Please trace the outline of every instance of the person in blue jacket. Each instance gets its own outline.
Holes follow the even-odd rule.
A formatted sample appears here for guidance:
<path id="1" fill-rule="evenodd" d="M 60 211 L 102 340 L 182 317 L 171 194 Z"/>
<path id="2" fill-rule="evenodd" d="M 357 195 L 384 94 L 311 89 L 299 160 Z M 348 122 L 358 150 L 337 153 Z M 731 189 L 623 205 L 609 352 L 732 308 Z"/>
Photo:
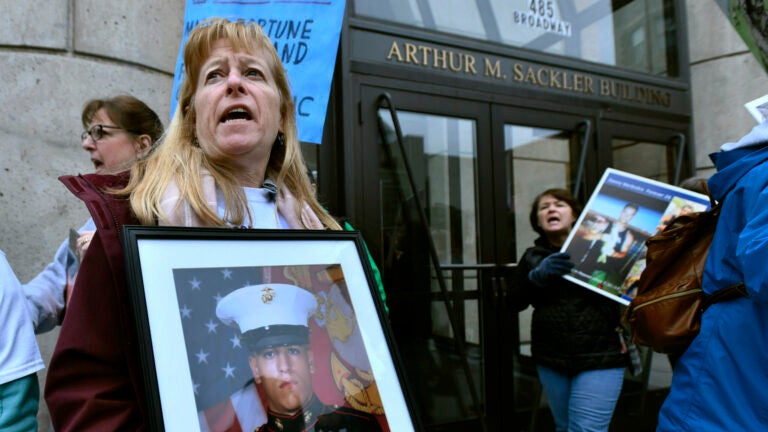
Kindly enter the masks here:
<path id="1" fill-rule="evenodd" d="M 745 284 L 748 296 L 713 304 L 703 314 L 700 332 L 675 365 L 671 389 L 660 411 L 657 431 L 747 431 L 768 430 L 768 347 L 768 273 L 764 270 L 768 259 L 768 122 L 763 122 L 737 142 L 724 144 L 720 151 L 709 155 L 718 171 L 708 180 L 708 188 L 714 199 L 722 204 L 720 216 L 703 275 L 703 291 L 708 294 L 740 282 Z"/>

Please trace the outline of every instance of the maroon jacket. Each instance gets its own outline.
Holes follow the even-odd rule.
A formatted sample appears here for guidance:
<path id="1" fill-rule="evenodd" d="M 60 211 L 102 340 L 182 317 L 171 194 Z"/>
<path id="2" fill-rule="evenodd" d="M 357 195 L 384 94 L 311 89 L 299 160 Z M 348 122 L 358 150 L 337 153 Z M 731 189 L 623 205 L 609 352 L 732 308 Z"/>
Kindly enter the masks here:
<path id="1" fill-rule="evenodd" d="M 144 385 L 139 360 L 137 334 L 126 281 L 123 250 L 120 238 L 121 225 L 139 224 L 131 212 L 127 200 L 117 198 L 104 192 L 104 188 L 120 188 L 128 182 L 128 172 L 112 176 L 98 175 L 63 176 L 59 179 L 79 198 L 85 202 L 97 228 L 96 232 L 82 261 L 72 296 L 68 304 L 46 379 L 45 398 L 56 432 L 92 431 L 144 430 L 148 429 Z"/>

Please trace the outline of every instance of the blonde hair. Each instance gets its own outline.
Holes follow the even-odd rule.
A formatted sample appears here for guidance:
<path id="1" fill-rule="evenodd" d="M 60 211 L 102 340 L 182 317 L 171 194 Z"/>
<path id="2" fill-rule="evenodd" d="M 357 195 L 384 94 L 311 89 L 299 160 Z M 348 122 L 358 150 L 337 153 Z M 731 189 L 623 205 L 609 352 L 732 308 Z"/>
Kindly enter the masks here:
<path id="1" fill-rule="evenodd" d="M 326 228 L 341 229 L 339 225 L 316 200 L 306 175 L 306 166 L 301 153 L 296 124 L 294 103 L 286 71 L 272 43 L 255 22 L 233 21 L 222 18 L 214 18 L 202 22 L 190 32 L 184 50 L 185 74 L 179 89 L 178 106 L 161 144 L 145 159 L 134 165 L 128 187 L 118 192 L 130 195 L 131 208 L 141 223 L 147 225 L 156 225 L 158 220 L 166 217 L 161 210 L 161 199 L 171 180 L 175 180 L 180 193 L 179 199 L 189 203 L 195 215 L 207 226 L 226 226 L 225 220 L 236 225 L 245 225 L 250 216 L 244 191 L 236 178 L 235 167 L 211 161 L 196 143 L 194 96 L 202 65 L 208 58 L 215 42 L 226 39 L 236 51 L 251 52 L 259 50 L 267 56 L 280 96 L 280 112 L 285 145 L 274 144 L 267 163 L 264 179 L 272 179 L 280 190 L 286 187 L 298 201 L 297 218 L 304 203 L 311 207 Z M 202 179 L 204 170 L 208 171 L 223 194 L 225 205 L 224 221 L 219 217 L 216 210 L 207 204 L 203 194 Z"/>

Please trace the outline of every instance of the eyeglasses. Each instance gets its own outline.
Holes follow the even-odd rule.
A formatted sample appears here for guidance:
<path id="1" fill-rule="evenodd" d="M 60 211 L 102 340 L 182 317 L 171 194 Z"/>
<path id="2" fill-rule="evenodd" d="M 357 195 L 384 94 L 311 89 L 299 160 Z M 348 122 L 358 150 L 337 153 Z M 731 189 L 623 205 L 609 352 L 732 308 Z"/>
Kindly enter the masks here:
<path id="1" fill-rule="evenodd" d="M 87 136 L 90 136 L 93 141 L 95 142 L 103 138 L 105 134 L 104 129 L 124 129 L 120 127 L 108 125 L 97 124 L 88 129 L 82 132 L 81 137 L 81 141 L 85 140 Z"/>

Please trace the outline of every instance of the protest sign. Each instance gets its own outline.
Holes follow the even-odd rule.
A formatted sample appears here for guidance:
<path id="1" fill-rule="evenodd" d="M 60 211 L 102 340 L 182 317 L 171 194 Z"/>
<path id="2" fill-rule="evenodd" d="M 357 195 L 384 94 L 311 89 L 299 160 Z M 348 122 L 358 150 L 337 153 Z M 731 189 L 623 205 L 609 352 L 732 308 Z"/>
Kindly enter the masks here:
<path id="1" fill-rule="evenodd" d="M 321 143 L 324 125 L 346 2 L 342 0 L 293 0 L 289 1 L 271 0 L 250 1 L 246 0 L 187 0 L 185 8 L 184 31 L 177 61 L 171 99 L 171 118 L 175 112 L 179 87 L 184 73 L 183 48 L 189 32 L 203 20 L 213 17 L 221 17 L 233 20 L 253 21 L 259 24 L 272 41 L 288 73 L 291 84 L 296 110 L 296 115 L 300 141 L 317 144 Z"/>
<path id="2" fill-rule="evenodd" d="M 709 198 L 704 195 L 632 174 L 610 168 L 606 170 L 561 250 L 570 254 L 576 265 L 564 278 L 626 305 L 635 297 L 636 284 L 645 266 L 646 239 L 652 235 L 663 230 L 672 219 L 680 214 L 707 210 L 711 204 Z"/>

